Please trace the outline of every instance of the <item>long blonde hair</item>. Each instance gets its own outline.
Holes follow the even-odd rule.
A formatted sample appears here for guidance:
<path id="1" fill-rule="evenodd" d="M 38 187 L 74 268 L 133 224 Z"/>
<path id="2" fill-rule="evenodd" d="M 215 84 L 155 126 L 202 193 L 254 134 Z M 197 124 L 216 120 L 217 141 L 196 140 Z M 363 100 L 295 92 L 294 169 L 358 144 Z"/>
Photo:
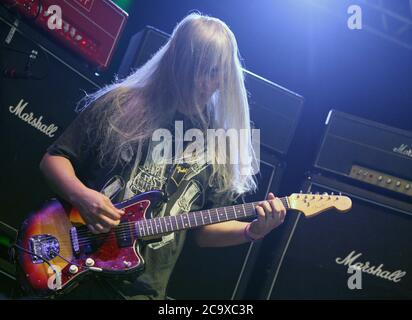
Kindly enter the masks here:
<path id="1" fill-rule="evenodd" d="M 175 28 L 170 39 L 148 62 L 125 78 L 117 81 L 84 98 L 81 105 L 87 107 L 93 104 L 94 113 L 96 127 L 91 128 L 94 137 L 99 140 L 99 159 L 101 163 L 106 161 L 117 163 L 123 147 L 130 144 L 140 143 L 150 138 L 155 129 L 169 126 L 177 109 L 189 115 L 202 131 L 207 128 L 220 129 L 250 129 L 249 107 L 244 82 L 244 77 L 236 40 L 234 35 L 226 24 L 218 19 L 196 13 L 192 13 L 184 18 Z M 240 164 L 218 164 L 214 160 L 209 183 L 217 188 L 218 192 L 224 192 L 231 198 L 256 189 L 256 183 L 252 173 L 242 174 Z M 218 77 L 218 87 L 209 100 L 206 108 L 199 103 L 199 83 L 197 79 L 212 79 Z M 240 146 L 241 152 L 252 159 L 252 163 L 257 160 L 250 139 L 245 145 Z M 194 109 L 198 112 L 185 112 Z"/>

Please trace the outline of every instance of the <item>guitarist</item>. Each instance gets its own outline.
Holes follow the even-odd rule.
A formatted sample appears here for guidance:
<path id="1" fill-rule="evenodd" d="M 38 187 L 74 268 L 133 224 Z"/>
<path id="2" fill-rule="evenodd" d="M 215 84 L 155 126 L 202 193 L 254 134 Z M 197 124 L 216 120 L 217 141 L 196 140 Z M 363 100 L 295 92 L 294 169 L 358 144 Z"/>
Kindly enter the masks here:
<path id="1" fill-rule="evenodd" d="M 155 189 L 164 190 L 165 200 L 154 212 L 155 216 L 174 215 L 184 212 L 231 205 L 242 194 L 255 191 L 257 186 L 250 167 L 238 164 L 213 162 L 206 164 L 194 161 L 167 163 L 156 160 L 157 142 L 153 133 L 160 128 L 173 129 L 180 122 L 184 130 L 196 128 L 203 132 L 209 129 L 250 129 L 249 109 L 236 39 L 226 24 L 218 19 L 198 14 L 190 14 L 177 25 L 169 41 L 145 65 L 128 76 L 86 97 L 81 101 L 82 111 L 76 119 L 58 139 L 49 147 L 40 164 L 40 168 L 51 187 L 61 198 L 77 208 L 92 233 L 105 233 L 118 224 L 124 212 L 115 208 L 113 203 L 129 198 L 133 195 Z M 102 280 L 91 278 L 64 297 L 71 299 L 165 299 L 168 280 L 184 243 L 186 233 L 182 231 L 165 235 L 158 241 L 145 245 L 142 252 L 146 265 L 144 273 L 137 278 Z M 251 222 L 230 221 L 201 227 L 193 231 L 193 238 L 199 246 L 230 246 L 260 239 L 283 222 L 286 211 L 280 200 L 270 193 L 267 200 L 262 202 L 257 208 L 257 219 Z M 250 142 L 240 145 L 238 152 L 254 157 L 252 146 Z M 172 147 L 172 157 L 177 160 L 181 154 Z M 175 134 L 172 139 L 176 144 L 179 137 Z"/>

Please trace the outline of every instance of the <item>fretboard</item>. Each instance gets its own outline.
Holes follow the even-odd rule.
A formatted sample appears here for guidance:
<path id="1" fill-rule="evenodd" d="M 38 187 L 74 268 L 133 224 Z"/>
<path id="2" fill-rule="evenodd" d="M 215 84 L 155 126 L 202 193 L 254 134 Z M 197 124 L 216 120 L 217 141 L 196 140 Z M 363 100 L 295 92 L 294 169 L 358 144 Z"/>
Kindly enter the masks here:
<path id="1" fill-rule="evenodd" d="M 207 225 L 233 220 L 237 220 L 246 218 L 256 216 L 256 212 L 255 207 L 261 202 L 251 202 L 253 203 L 239 204 L 237 205 L 185 213 L 172 216 L 167 216 L 149 219 L 138 220 L 135 225 L 135 231 L 138 237 L 147 237 L 159 235 L 176 231 L 194 228 Z M 279 198 L 287 210 L 289 207 L 287 197 Z"/>

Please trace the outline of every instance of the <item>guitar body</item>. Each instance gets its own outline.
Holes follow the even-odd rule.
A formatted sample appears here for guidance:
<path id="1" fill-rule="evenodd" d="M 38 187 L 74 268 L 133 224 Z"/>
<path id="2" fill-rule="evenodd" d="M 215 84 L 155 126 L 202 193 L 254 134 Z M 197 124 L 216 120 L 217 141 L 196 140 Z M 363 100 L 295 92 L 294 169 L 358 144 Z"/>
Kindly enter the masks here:
<path id="1" fill-rule="evenodd" d="M 46 296 L 65 292 L 76 284 L 87 275 L 93 272 L 101 274 L 117 275 L 142 272 L 144 263 L 139 251 L 135 222 L 150 217 L 153 209 L 159 202 L 162 197 L 161 191 L 151 191 L 136 196 L 126 201 L 116 204 L 116 207 L 125 211 L 119 225 L 107 233 L 96 235 L 90 233 L 76 208 L 69 206 L 65 206 L 57 200 L 51 200 L 40 210 L 31 214 L 24 222 L 20 230 L 16 248 L 18 249 L 17 258 L 24 282 L 36 294 Z"/>

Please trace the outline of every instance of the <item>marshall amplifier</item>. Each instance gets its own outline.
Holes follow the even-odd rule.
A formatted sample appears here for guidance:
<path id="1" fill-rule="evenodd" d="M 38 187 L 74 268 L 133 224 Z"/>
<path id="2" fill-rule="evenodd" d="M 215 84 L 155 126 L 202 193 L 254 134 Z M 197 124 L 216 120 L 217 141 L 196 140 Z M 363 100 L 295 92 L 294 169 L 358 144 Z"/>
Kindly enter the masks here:
<path id="1" fill-rule="evenodd" d="M 261 145 L 271 151 L 283 156 L 287 154 L 299 120 L 304 101 L 303 97 L 247 70 L 244 70 L 246 88 L 248 92 L 250 109 L 250 114 L 254 127 L 261 130 L 260 135 Z M 120 79 L 126 76 L 132 71 L 140 67 L 168 41 L 169 35 L 152 27 L 148 26 L 132 37 L 118 73 Z"/>
<path id="2" fill-rule="evenodd" d="M 109 0 L 7 0 L 3 0 L 9 8 L 16 11 L 27 19 L 26 20 L 39 28 L 63 45 L 80 55 L 94 66 L 103 69 L 107 68 L 111 60 L 119 41 L 129 15 Z"/>
<path id="3" fill-rule="evenodd" d="M 340 192 L 352 198 L 352 209 L 346 213 L 341 213 L 331 210 L 308 220 L 298 213 L 290 213 L 284 223 L 282 236 L 275 232 L 265 239 L 261 252 L 265 253 L 266 260 L 262 269 L 267 278 L 262 282 L 254 282 L 251 288 L 259 286 L 260 292 L 259 299 L 412 299 L 412 256 L 410 252 L 412 240 L 412 203 L 404 202 L 319 175 L 308 176 L 303 186 L 303 192 L 338 193 Z"/>
<path id="4" fill-rule="evenodd" d="M 98 87 L 96 83 L 47 49 L 53 45 L 46 39 L 23 24 L 16 28 L 0 15 L 0 40 L 2 44 L 0 51 L 0 70 L 12 70 L 15 66 L 19 73 L 4 73 L 0 75 L 0 148 L 1 152 L 0 163 L 1 172 L 0 187 L 1 193 L 0 198 L 2 205 L 0 211 L 0 221 L 16 229 L 30 211 L 39 206 L 53 194 L 45 183 L 39 169 L 39 163 L 47 147 L 57 138 L 76 116 L 75 108 L 78 100 L 87 92 L 95 91 Z M 29 66 L 29 72 L 25 70 L 24 66 Z"/>
<path id="5" fill-rule="evenodd" d="M 332 110 L 329 114 L 326 123 L 326 131 L 315 162 L 315 168 L 362 184 L 373 190 L 378 190 L 409 199 L 412 195 L 412 132 L 402 130 Z"/>

